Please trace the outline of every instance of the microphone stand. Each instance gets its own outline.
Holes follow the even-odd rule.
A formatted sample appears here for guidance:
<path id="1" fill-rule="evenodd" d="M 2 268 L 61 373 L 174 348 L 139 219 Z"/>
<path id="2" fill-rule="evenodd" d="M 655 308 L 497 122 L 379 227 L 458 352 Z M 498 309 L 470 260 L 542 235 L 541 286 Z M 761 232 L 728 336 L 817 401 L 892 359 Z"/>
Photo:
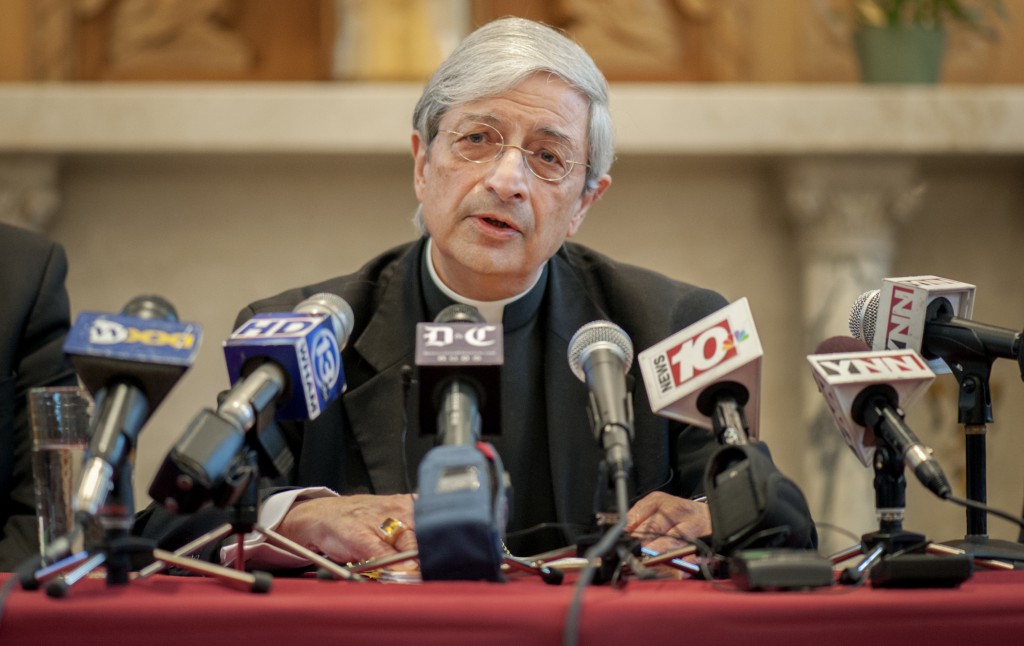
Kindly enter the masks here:
<path id="1" fill-rule="evenodd" d="M 612 467 L 605 458 L 599 463 L 598 484 L 595 499 L 595 532 L 579 538 L 577 542 L 577 556 L 585 556 L 594 546 L 606 541 L 611 541 L 607 549 L 601 554 L 594 556 L 600 558 L 600 566 L 595 570 L 591 583 L 600 585 L 617 579 L 616 574 L 626 564 L 634 565 L 633 569 L 643 569 L 637 558 L 641 553 L 639 540 L 622 531 L 628 510 L 629 490 L 629 481 L 628 474 L 623 467 Z M 609 531 L 619 534 L 613 539 L 608 537 Z"/>
<path id="2" fill-rule="evenodd" d="M 988 425 L 993 421 L 991 399 L 990 374 L 995 358 L 987 348 L 984 332 L 947 324 L 953 315 L 949 302 L 938 298 L 927 307 L 927 326 L 939 326 L 943 331 L 929 342 L 929 349 L 945 361 L 959 384 L 958 421 L 963 427 L 965 435 L 966 498 L 984 505 L 987 501 L 986 444 Z M 966 511 L 966 534 L 963 540 L 948 541 L 946 544 L 984 558 L 1024 561 L 1024 545 L 1015 542 L 990 539 L 987 534 L 987 515 L 984 509 L 969 507 Z M 1017 360 L 1024 380 L 1024 354 L 1018 347 Z"/>
<path id="3" fill-rule="evenodd" d="M 172 553 L 167 553 L 139 572 L 139 578 L 144 578 L 161 571 L 172 565 L 230 582 L 239 574 L 245 574 L 245 556 L 244 539 L 246 534 L 254 532 L 263 535 L 267 542 L 283 550 L 308 560 L 318 566 L 322 577 L 353 581 L 365 580 L 352 571 L 339 565 L 278 533 L 257 523 L 259 503 L 259 458 L 257 449 L 252 446 L 249 439 L 254 433 L 250 432 L 241 451 L 242 458 L 240 466 L 226 478 L 228 483 L 233 483 L 235 492 L 240 490 L 241 495 L 228 497 L 236 499 L 231 507 L 228 522 L 188 543 Z M 221 540 L 231 535 L 235 535 L 237 548 L 233 569 L 187 558 L 213 542 Z M 248 576 L 255 576 L 253 592 L 266 592 L 270 588 L 271 576 L 264 572 L 256 572 Z M 204 568 L 200 571 L 193 566 L 199 562 Z M 181 566 L 182 561 L 189 566 Z"/>
<path id="4" fill-rule="evenodd" d="M 84 549 L 43 567 L 21 580 L 22 588 L 34 589 L 45 583 L 47 595 L 54 598 L 64 598 L 72 586 L 100 566 L 105 566 L 107 586 L 128 585 L 134 554 L 147 554 L 152 562 L 149 567 L 157 571 L 172 566 L 197 573 L 220 577 L 232 587 L 259 592 L 268 591 L 270 583 L 269 575 L 262 573 L 245 573 L 179 556 L 156 548 L 152 541 L 129 535 L 133 520 L 134 501 L 131 488 L 132 470 L 130 460 L 122 460 L 117 469 L 117 475 L 100 510 L 98 521 L 103 530 L 103 536 L 98 545 L 86 545 Z"/>
<path id="5" fill-rule="evenodd" d="M 874 459 L 874 482 L 876 505 L 880 529 L 863 535 L 860 543 L 829 556 L 834 566 L 861 554 L 866 556 L 858 565 L 844 570 L 839 579 L 842 584 L 859 584 L 868 573 L 876 587 L 953 587 L 971 576 L 974 565 L 991 569 L 1014 569 L 1010 564 L 974 558 L 962 550 L 932 543 L 923 535 L 905 530 L 903 526 L 906 481 L 902 456 L 886 444 L 881 443 L 876 447 Z"/>
<path id="6" fill-rule="evenodd" d="M 993 358 L 980 357 L 973 360 L 949 362 L 953 373 L 959 384 L 958 421 L 963 427 L 965 435 L 965 454 L 966 498 L 984 504 L 987 500 L 986 441 L 988 425 L 992 420 L 991 391 L 989 381 Z M 982 558 L 1024 561 L 1024 545 L 1014 542 L 989 538 L 987 532 L 987 515 L 983 509 L 969 507 L 966 511 L 966 534 L 963 540 L 944 541 L 945 544 Z M 1024 352 L 1020 357 L 1023 379 L 1024 375 Z"/>

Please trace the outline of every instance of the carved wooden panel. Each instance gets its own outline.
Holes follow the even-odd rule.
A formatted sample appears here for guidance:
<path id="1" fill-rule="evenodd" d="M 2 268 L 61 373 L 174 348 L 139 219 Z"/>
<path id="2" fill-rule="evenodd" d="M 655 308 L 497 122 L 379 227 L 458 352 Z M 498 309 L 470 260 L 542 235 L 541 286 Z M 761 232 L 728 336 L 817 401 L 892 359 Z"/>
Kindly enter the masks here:
<path id="1" fill-rule="evenodd" d="M 858 73 L 850 41 L 849 11 L 855 0 L 0 0 L 0 80 L 251 80 L 423 80 L 471 26 L 505 15 L 522 15 L 565 29 L 589 51 L 610 81 L 721 82 L 858 82 Z M 964 28 L 951 29 L 943 78 L 945 82 L 1024 83 L 1024 0 L 1001 0 L 1011 18 L 995 24 L 1000 37 L 991 40 Z"/>
<path id="2" fill-rule="evenodd" d="M 751 33 L 750 0 L 538 0 L 492 0 L 474 4 L 474 21 L 479 24 L 503 15 L 517 15 L 542 21 L 563 29 L 574 37 L 591 55 L 610 81 L 738 81 L 750 79 Z"/>
<path id="3" fill-rule="evenodd" d="M 74 34 L 77 54 L 73 75 L 79 80 L 320 80 L 330 78 L 330 57 L 333 35 L 333 4 L 325 0 L 122 0 L 75 0 Z"/>

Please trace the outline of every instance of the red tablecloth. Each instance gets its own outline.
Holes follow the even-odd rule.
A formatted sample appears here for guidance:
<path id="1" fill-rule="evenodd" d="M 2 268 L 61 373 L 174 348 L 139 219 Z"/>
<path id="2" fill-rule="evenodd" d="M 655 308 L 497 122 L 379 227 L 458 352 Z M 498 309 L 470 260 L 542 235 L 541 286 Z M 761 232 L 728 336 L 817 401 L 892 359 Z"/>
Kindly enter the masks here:
<path id="1" fill-rule="evenodd" d="M 160 576 L 119 587 L 108 587 L 102 578 L 78 582 L 64 599 L 51 599 L 40 591 L 15 590 L 9 598 L 0 629 L 1 646 L 68 644 L 135 644 L 181 646 L 277 644 L 303 646 L 322 644 L 446 644 L 533 646 L 562 643 L 564 624 L 573 592 L 571 579 L 561 586 L 550 586 L 533 577 L 517 578 L 504 584 L 464 582 L 433 582 L 422 584 L 353 583 L 277 578 L 268 594 L 241 593 L 211 579 Z M 585 591 L 579 644 L 586 645 L 742 644 L 748 646 L 916 644 L 969 646 L 1024 644 L 1024 572 L 979 572 L 958 588 L 899 590 L 839 587 L 808 592 L 740 592 L 703 581 L 631 581 L 622 589 L 594 585 Z"/>

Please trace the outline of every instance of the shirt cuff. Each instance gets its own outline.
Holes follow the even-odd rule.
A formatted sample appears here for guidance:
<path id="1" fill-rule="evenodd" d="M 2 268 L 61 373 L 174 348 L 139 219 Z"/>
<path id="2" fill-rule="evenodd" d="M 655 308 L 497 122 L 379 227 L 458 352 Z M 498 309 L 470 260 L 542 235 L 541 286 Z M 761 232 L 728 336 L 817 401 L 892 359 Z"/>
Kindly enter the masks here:
<path id="1" fill-rule="evenodd" d="M 243 535 L 243 562 L 255 568 L 268 568 L 272 569 L 297 568 L 309 565 L 310 561 L 289 551 L 277 547 L 267 542 L 265 537 L 261 532 L 255 531 Z M 264 501 L 258 516 L 258 525 L 272 530 L 276 529 L 292 506 L 299 500 L 338 496 L 339 495 L 327 487 L 314 487 L 288 490 L 273 494 Z M 222 546 L 220 553 L 220 562 L 226 566 L 234 566 L 239 549 L 238 542 Z"/>

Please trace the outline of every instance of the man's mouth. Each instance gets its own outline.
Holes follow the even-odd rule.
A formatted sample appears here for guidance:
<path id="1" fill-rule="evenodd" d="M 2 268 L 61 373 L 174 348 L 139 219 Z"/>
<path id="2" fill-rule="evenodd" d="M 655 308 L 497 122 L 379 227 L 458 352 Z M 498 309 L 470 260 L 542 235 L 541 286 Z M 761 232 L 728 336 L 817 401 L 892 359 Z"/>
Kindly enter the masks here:
<path id="1" fill-rule="evenodd" d="M 503 221 L 488 217 L 483 217 L 482 220 L 488 224 L 495 227 L 500 228 L 513 228 Z"/>

